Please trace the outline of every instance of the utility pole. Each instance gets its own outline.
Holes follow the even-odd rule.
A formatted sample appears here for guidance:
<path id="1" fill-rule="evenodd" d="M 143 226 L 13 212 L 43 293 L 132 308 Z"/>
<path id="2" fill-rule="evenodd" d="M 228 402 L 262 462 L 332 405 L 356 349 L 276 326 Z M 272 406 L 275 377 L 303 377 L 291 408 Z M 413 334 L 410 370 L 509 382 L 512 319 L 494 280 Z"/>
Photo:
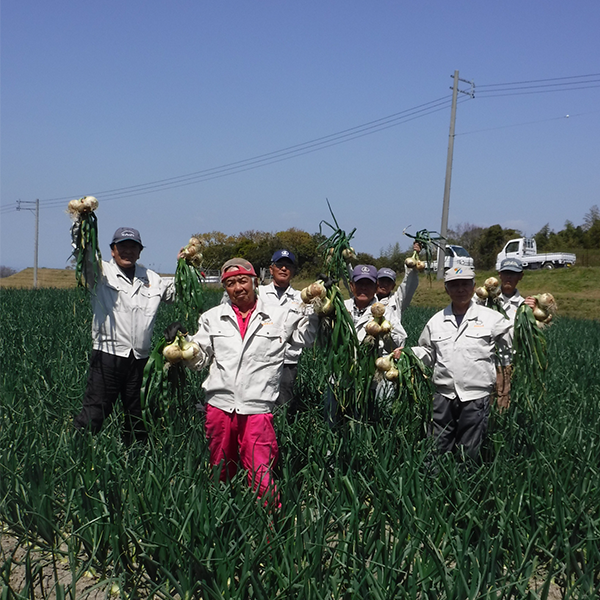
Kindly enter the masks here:
<path id="1" fill-rule="evenodd" d="M 33 288 L 37 289 L 38 285 L 38 260 L 39 238 L 39 198 L 35 202 L 21 201 L 17 201 L 17 210 L 26 210 L 35 211 L 35 228 L 34 251 L 34 263 L 33 284 Z M 35 208 L 22 208 L 20 204 L 35 204 Z"/>
<path id="2" fill-rule="evenodd" d="M 441 226 L 440 233 L 443 238 L 438 249 L 438 257 L 437 280 L 442 279 L 444 274 L 445 252 L 446 241 L 448 226 L 448 219 L 451 181 L 455 130 L 456 110 L 458 93 L 460 92 L 469 95 L 472 99 L 474 96 L 474 82 L 459 79 L 459 71 L 455 69 L 453 77 L 453 91 L 448 149 L 444 193 Z M 468 92 L 458 89 L 458 81 L 471 84 L 471 88 Z"/>

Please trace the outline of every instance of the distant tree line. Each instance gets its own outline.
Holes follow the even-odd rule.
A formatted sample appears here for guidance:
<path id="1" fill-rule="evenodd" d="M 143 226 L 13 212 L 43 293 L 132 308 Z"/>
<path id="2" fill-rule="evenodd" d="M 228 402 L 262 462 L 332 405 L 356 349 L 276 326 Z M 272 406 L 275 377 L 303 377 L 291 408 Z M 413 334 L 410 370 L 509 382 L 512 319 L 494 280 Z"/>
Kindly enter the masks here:
<path id="1" fill-rule="evenodd" d="M 0 278 L 3 278 L 8 277 L 16 273 L 16 270 L 9 267 L 8 266 L 0 265 Z"/>
<path id="2" fill-rule="evenodd" d="M 218 231 L 193 234 L 203 241 L 203 261 L 207 269 L 218 269 L 225 261 L 234 256 L 239 256 L 251 261 L 257 269 L 269 267 L 271 257 L 276 250 L 284 248 L 291 250 L 297 257 L 300 277 L 307 278 L 316 275 L 322 268 L 325 236 L 319 233 L 311 234 L 299 229 L 292 228 L 285 231 L 274 233 L 253 230 L 249 230 L 236 235 L 228 235 Z M 473 258 L 477 269 L 489 270 L 494 268 L 497 254 L 509 240 L 524 235 L 519 230 L 501 227 L 498 223 L 487 228 L 465 223 L 458 226 L 448 232 L 447 243 L 462 245 Z M 567 220 L 564 229 L 556 233 L 546 225 L 534 236 L 539 251 L 565 251 L 579 248 L 600 249 L 600 209 L 595 204 L 585 216 L 583 224 L 577 227 Z M 404 260 L 412 251 L 412 240 L 407 240 L 405 250 L 396 242 L 381 250 L 380 256 L 376 257 L 357 248 L 357 263 L 374 264 L 377 268 L 388 267 L 400 273 L 404 270 Z"/>

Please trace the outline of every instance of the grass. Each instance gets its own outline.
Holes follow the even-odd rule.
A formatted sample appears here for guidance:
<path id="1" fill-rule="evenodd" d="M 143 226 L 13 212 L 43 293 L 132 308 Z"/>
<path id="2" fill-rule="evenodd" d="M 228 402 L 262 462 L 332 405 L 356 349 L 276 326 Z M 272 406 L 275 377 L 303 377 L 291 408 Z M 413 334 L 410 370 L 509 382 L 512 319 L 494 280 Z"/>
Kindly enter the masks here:
<path id="1" fill-rule="evenodd" d="M 203 399 L 198 376 L 190 376 L 184 398 L 153 428 L 148 445 L 126 448 L 121 444 L 118 411 L 95 438 L 74 436 L 71 419 L 79 409 L 89 363 L 91 312 L 87 296 L 80 290 L 2 290 L 0 306 L 0 531 L 17 545 L 0 555 L 1 598 L 65 597 L 84 597 L 86 573 L 91 573 L 96 592 L 130 598 L 312 598 L 489 599 L 596 598 L 600 593 L 600 442 L 600 375 L 596 366 L 600 347 L 600 323 L 562 317 L 547 331 L 551 365 L 544 394 L 531 405 L 520 400 L 528 390 L 515 390 L 515 400 L 508 415 L 493 413 L 482 465 L 448 459 L 439 462 L 434 476 L 429 445 L 408 417 L 383 413 L 381 421 L 371 425 L 349 420 L 334 430 L 325 425 L 322 414 L 323 390 L 318 387 L 321 358 L 317 349 L 303 354 L 297 387 L 306 407 L 294 421 L 276 414 L 276 428 L 282 455 L 277 476 L 283 509 L 272 515 L 252 495 L 241 472 L 230 484 L 218 484 L 209 466 L 202 417 L 194 405 Z M 410 340 L 414 341 L 435 309 L 411 306 L 403 318 Z M 174 306 L 161 307 L 154 338 L 174 316 Z"/>
<path id="2" fill-rule="evenodd" d="M 577 267 L 570 269 L 566 269 L 526 271 L 519 287 L 522 296 L 543 292 L 551 292 L 557 300 L 560 315 L 576 318 L 600 319 L 600 267 Z M 420 278 L 420 283 L 413 300 L 414 306 L 442 308 L 449 302 L 442 283 L 436 280 L 435 275 L 431 281 L 424 273 Z M 38 269 L 39 288 L 72 288 L 76 286 L 74 271 L 57 269 Z M 31 289 L 33 282 L 33 269 L 28 268 L 7 278 L 0 279 L 0 288 L 8 288 Z M 477 273 L 476 281 L 480 286 L 488 276 L 496 275 L 495 271 L 482 271 Z M 309 280 L 294 279 L 293 285 L 297 290 L 313 282 Z"/>

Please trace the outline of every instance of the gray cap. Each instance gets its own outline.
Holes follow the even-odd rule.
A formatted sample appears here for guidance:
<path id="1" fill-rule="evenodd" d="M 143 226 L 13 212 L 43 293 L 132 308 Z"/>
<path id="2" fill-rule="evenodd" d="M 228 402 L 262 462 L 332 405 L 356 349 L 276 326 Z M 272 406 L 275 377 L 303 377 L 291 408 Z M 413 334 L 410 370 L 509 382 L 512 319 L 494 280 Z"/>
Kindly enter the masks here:
<path id="1" fill-rule="evenodd" d="M 457 266 L 449 269 L 445 272 L 444 281 L 447 282 L 457 280 L 475 280 L 475 274 L 474 270 L 470 267 L 466 266 Z"/>
<path id="2" fill-rule="evenodd" d="M 119 227 L 116 231 L 113 237 L 112 241 L 110 245 L 116 244 L 125 241 L 133 241 L 139 244 L 143 248 L 141 237 L 139 231 L 133 228 L 127 227 Z"/>
<path id="3" fill-rule="evenodd" d="M 523 269 L 522 262 L 517 258 L 506 258 L 501 262 L 499 271 L 511 271 L 517 273 L 522 273 Z"/>
<path id="4" fill-rule="evenodd" d="M 377 277 L 378 279 L 383 278 L 388 278 L 395 282 L 396 280 L 396 272 L 389 268 L 382 268 L 377 272 Z"/>

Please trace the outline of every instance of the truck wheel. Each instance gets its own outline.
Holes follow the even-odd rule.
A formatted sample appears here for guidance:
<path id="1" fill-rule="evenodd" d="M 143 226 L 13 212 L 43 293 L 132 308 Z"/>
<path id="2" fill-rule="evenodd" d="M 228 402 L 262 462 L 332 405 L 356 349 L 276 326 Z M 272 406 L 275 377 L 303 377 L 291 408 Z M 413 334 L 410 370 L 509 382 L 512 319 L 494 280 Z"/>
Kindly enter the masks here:
<path id="1" fill-rule="evenodd" d="M 543 270 L 544 269 L 546 269 L 550 270 L 555 268 L 553 263 L 549 262 L 547 262 L 542 265 Z"/>

